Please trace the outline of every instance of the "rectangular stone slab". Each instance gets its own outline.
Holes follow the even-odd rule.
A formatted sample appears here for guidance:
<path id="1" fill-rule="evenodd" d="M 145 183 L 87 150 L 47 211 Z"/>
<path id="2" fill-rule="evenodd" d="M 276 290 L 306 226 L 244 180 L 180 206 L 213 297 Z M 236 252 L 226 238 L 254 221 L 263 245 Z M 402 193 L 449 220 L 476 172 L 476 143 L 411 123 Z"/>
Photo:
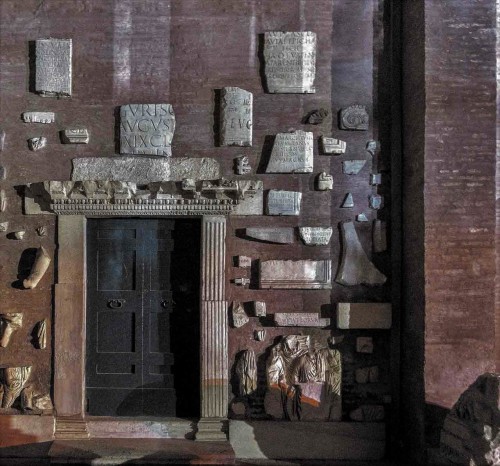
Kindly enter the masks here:
<path id="1" fill-rule="evenodd" d="M 72 39 L 40 39 L 36 41 L 36 58 L 35 81 L 35 91 L 45 96 L 71 96 L 72 88 Z"/>
<path id="2" fill-rule="evenodd" d="M 91 158 L 77 158 L 72 160 L 73 168 L 71 179 L 75 181 L 96 180 L 125 181 L 131 181 L 141 184 L 158 181 L 181 181 L 186 178 L 197 180 L 212 180 L 220 178 L 220 165 L 216 160 L 209 158 L 165 158 L 143 157 L 93 157 Z"/>
<path id="3" fill-rule="evenodd" d="M 43 112 L 29 111 L 22 114 L 22 118 L 25 123 L 38 123 L 49 124 L 55 121 L 55 112 Z"/>
<path id="4" fill-rule="evenodd" d="M 295 261 L 289 260 L 271 260 L 260 262 L 260 275 L 259 280 L 261 289 L 331 289 L 331 260 L 321 260 L 317 261 L 309 260 L 299 260 Z"/>
<path id="5" fill-rule="evenodd" d="M 302 196 L 301 192 L 277 190 L 270 190 L 268 194 L 266 215 L 277 215 L 294 216 L 300 214 L 300 207 Z"/>
<path id="6" fill-rule="evenodd" d="M 253 101 L 253 94 L 237 87 L 224 87 L 221 91 L 221 120 L 220 124 L 221 128 L 220 141 L 221 146 L 252 146 L 252 131 L 253 119 L 252 115 Z"/>
<path id="7" fill-rule="evenodd" d="M 278 326 L 306 327 L 325 327 L 330 325 L 330 319 L 326 318 L 320 318 L 318 313 L 273 313 L 274 324 Z"/>
<path id="8" fill-rule="evenodd" d="M 392 307 L 390 303 L 337 303 L 337 327 L 340 329 L 390 329 L 392 324 Z"/>

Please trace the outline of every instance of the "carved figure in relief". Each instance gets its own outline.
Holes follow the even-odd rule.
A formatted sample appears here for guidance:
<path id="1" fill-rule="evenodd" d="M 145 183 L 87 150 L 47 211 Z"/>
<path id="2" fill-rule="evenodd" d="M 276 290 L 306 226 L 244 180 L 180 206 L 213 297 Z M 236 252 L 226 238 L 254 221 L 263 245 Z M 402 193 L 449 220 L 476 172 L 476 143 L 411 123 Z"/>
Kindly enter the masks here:
<path id="1" fill-rule="evenodd" d="M 8 367 L 0 369 L 0 378 L 3 388 L 2 408 L 10 408 L 21 394 L 30 376 L 32 368 L 31 366 L 22 366 L 20 367 Z"/>
<path id="2" fill-rule="evenodd" d="M 45 147 L 47 143 L 47 139 L 44 137 L 34 137 L 29 139 L 28 140 L 28 145 L 30 150 L 32 151 L 36 151 L 41 149 Z"/>
<path id="3" fill-rule="evenodd" d="M 306 123 L 309 124 L 315 125 L 322 124 L 325 118 L 329 116 L 329 112 L 328 110 L 324 108 L 320 108 L 312 111 L 307 114 L 306 119 Z"/>
<path id="4" fill-rule="evenodd" d="M 23 313 L 6 313 L 4 314 L 0 314 L 0 335 L 1 333 L 0 342 L 0 347 L 6 348 L 10 342 L 11 337 L 14 332 L 22 327 L 23 321 Z"/>
<path id="5" fill-rule="evenodd" d="M 48 320 L 44 319 L 43 320 L 37 323 L 35 344 L 38 349 L 44 349 L 46 348 L 47 340 L 47 321 Z"/>
<path id="6" fill-rule="evenodd" d="M 239 396 L 245 396 L 252 395 L 257 389 L 257 366 L 254 350 L 244 350 L 241 354 L 236 365 L 236 374 L 238 378 L 239 392 Z"/>
<path id="7" fill-rule="evenodd" d="M 244 309 L 244 305 L 240 302 L 236 302 L 235 300 L 232 305 L 232 312 L 233 326 L 237 328 L 241 327 L 247 323 L 249 322 L 249 318 Z"/>
<path id="8" fill-rule="evenodd" d="M 37 250 L 35 261 L 30 274 L 27 279 L 24 280 L 23 283 L 24 288 L 31 289 L 35 288 L 44 275 L 48 268 L 50 264 L 51 260 L 49 254 L 43 246 Z"/>

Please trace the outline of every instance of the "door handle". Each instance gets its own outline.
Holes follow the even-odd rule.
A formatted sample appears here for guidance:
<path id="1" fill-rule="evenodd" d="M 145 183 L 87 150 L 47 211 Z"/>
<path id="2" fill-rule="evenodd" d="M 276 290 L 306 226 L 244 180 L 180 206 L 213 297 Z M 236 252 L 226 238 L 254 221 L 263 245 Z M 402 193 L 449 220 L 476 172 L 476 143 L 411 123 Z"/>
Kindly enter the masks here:
<path id="1" fill-rule="evenodd" d="M 110 299 L 112 300 L 108 300 L 108 305 L 110 308 L 117 309 L 122 308 L 126 301 L 125 299 Z"/>

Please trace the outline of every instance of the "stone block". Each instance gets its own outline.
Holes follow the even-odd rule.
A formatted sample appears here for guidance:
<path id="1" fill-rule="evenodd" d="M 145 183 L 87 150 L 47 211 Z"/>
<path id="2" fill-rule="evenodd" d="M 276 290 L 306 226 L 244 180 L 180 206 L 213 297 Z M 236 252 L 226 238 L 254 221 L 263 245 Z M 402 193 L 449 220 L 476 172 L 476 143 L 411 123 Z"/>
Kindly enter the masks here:
<path id="1" fill-rule="evenodd" d="M 35 91 L 44 96 L 69 97 L 72 92 L 72 39 L 50 39 L 38 39 L 35 46 L 36 52 Z"/>
<path id="2" fill-rule="evenodd" d="M 341 329 L 390 329 L 392 324 L 392 307 L 390 303 L 337 303 L 337 326 Z"/>
<path id="3" fill-rule="evenodd" d="M 297 261 L 287 260 L 260 261 L 260 288 L 267 289 L 331 289 L 331 260 L 321 260 L 317 261 L 307 260 L 299 260 Z"/>

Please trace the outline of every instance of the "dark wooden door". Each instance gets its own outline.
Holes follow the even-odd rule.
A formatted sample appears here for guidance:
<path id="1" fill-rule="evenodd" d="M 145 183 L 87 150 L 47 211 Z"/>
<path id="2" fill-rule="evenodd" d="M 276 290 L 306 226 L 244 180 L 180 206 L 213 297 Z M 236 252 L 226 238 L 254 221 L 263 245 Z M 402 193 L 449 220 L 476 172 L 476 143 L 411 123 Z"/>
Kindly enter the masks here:
<path id="1" fill-rule="evenodd" d="M 173 309 L 173 294 L 171 280 L 174 220 L 138 219 L 88 219 L 87 277 L 87 329 L 86 384 L 87 412 L 92 415 L 125 416 L 145 415 L 154 416 L 176 416 L 176 395 L 173 372 L 174 356 L 171 350 L 171 329 L 170 320 Z"/>

